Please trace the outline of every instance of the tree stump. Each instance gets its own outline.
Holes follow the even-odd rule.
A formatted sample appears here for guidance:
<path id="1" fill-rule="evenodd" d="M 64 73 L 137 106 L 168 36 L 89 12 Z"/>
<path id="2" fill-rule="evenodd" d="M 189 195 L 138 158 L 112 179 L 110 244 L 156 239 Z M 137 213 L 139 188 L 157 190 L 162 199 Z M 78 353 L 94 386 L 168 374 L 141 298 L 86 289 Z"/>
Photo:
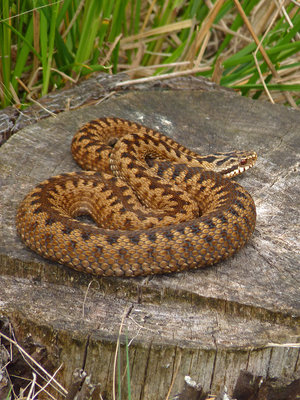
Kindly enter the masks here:
<path id="1" fill-rule="evenodd" d="M 0 233 L 0 312 L 3 319 L 8 318 L 19 341 L 24 343 L 28 340 L 45 348 L 54 370 L 61 366 L 55 377 L 66 389 L 70 388 L 73 372 L 78 368 L 83 368 L 104 399 L 111 399 L 114 384 L 120 380 L 123 392 L 127 394 L 126 377 L 126 348 L 128 348 L 132 399 L 154 400 L 172 398 L 183 390 L 185 377 L 189 376 L 206 392 L 217 393 L 226 385 L 229 394 L 233 393 L 238 378 L 242 370 L 267 378 L 295 379 L 300 377 L 299 350 L 299 267 L 300 263 L 299 234 L 299 180 L 300 111 L 243 98 L 232 92 L 214 88 L 210 91 L 161 87 L 141 90 L 121 91 L 99 104 L 61 113 L 24 128 L 12 136 L 0 149 L 1 222 Z M 256 166 L 237 179 L 253 196 L 257 209 L 257 225 L 253 236 L 247 245 L 232 258 L 215 266 L 195 271 L 143 278 L 97 278 L 79 273 L 58 264 L 46 261 L 27 249 L 16 234 L 15 217 L 17 206 L 30 189 L 46 178 L 60 173 L 79 170 L 70 153 L 70 142 L 78 127 L 88 121 L 103 116 L 113 116 L 129 119 L 161 131 L 190 148 L 202 154 L 238 149 L 254 150 L 259 154 Z M 120 361 L 121 379 L 115 378 L 116 349 L 120 343 Z M 63 399 L 66 392 L 62 391 L 55 396 Z"/>

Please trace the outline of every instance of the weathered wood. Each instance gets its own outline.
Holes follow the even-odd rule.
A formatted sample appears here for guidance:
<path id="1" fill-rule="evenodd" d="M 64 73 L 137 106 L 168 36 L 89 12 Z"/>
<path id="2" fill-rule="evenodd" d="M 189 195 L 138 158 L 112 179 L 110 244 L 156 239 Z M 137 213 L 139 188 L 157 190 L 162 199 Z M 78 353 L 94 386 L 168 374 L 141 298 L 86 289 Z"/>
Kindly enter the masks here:
<path id="1" fill-rule="evenodd" d="M 300 114 L 295 110 L 242 98 L 229 92 L 214 90 L 207 92 L 199 90 L 159 90 L 122 92 L 97 105 L 63 113 L 25 128 L 11 137 L 0 150 L 1 217 L 0 240 L 0 312 L 9 317 L 20 341 L 30 333 L 36 342 L 46 346 L 54 365 L 64 364 L 57 377 L 66 388 L 70 385 L 73 371 L 82 367 L 88 338 L 85 369 L 94 383 L 101 383 L 101 393 L 106 392 L 109 399 L 112 389 L 114 356 L 122 320 L 122 329 L 120 337 L 123 374 L 125 370 L 125 336 L 128 331 L 132 399 L 164 399 L 172 384 L 171 397 L 183 390 L 184 378 L 187 374 L 207 391 L 218 393 L 225 383 L 231 395 L 241 370 L 265 377 L 287 377 L 300 375 L 299 349 L 288 344 L 299 342 L 299 216 L 297 208 L 300 202 L 299 183 Z M 256 150 L 259 156 L 257 166 L 237 180 L 254 196 L 258 216 L 256 229 L 252 239 L 235 257 L 214 267 L 192 272 L 138 279 L 97 279 L 44 260 L 26 249 L 16 234 L 14 218 L 17 206 L 25 194 L 39 182 L 53 175 L 78 169 L 70 154 L 70 144 L 73 134 L 80 125 L 94 118 L 110 115 L 130 119 L 160 130 L 187 146 L 203 154 L 235 148 Z"/>
<path id="2" fill-rule="evenodd" d="M 207 394 L 203 392 L 202 386 L 198 384 L 194 381 L 188 376 L 186 376 L 184 380 L 184 388 L 182 392 L 177 397 L 176 395 L 176 400 L 203 400 L 207 399 Z"/>

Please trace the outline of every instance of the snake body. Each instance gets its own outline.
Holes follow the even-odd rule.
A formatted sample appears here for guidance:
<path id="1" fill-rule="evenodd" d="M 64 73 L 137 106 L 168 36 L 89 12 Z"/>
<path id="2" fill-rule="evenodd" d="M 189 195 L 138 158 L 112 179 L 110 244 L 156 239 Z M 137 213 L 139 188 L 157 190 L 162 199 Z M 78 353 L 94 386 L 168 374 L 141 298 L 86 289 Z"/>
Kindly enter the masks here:
<path id="1" fill-rule="evenodd" d="M 230 178 L 251 167 L 257 158 L 254 152 L 232 152 L 203 156 L 197 154 L 158 132 L 133 122 L 117 118 L 103 118 L 86 123 L 74 136 L 71 148 L 73 156 L 79 165 L 88 171 L 67 173 L 47 179 L 31 191 L 20 204 L 16 220 L 18 233 L 27 246 L 43 257 L 60 263 L 82 272 L 103 276 L 134 276 L 167 273 L 211 265 L 232 255 L 244 245 L 254 231 L 256 216 L 255 204 L 249 193 Z M 81 215 L 90 215 L 97 225 L 82 219 Z"/>

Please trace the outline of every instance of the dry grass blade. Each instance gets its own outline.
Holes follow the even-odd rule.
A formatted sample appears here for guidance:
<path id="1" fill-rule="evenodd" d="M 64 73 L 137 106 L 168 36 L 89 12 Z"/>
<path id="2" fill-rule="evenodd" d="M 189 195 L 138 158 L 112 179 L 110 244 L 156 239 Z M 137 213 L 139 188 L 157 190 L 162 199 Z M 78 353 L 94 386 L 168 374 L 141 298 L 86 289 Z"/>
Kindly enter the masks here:
<path id="1" fill-rule="evenodd" d="M 261 43 L 261 42 L 255 33 L 249 20 L 240 4 L 241 3 L 237 0 L 233 0 L 238 10 L 254 40 L 263 56 L 266 62 L 275 77 L 277 74 L 277 72 L 266 52 Z"/>
<path id="2" fill-rule="evenodd" d="M 202 67 L 200 68 L 194 68 L 182 71 L 174 72 L 175 73 L 170 73 L 154 76 L 148 77 L 129 80 L 116 83 L 115 87 L 119 87 L 133 85 L 142 83 L 155 81 L 173 78 L 176 77 L 190 75 L 194 74 L 198 72 L 202 72 L 209 69 L 208 67 Z"/>
<path id="3" fill-rule="evenodd" d="M 207 16 L 201 25 L 201 28 L 197 34 L 195 39 L 190 47 L 190 48 L 187 54 L 186 59 L 190 61 L 191 65 L 193 63 L 205 38 L 211 28 L 216 17 L 225 0 L 217 0 L 209 12 Z"/>
<path id="4" fill-rule="evenodd" d="M 275 104 L 275 102 L 272 97 L 270 91 L 269 91 L 267 86 L 262 75 L 260 67 L 256 56 L 256 52 L 255 51 L 254 56 L 255 64 L 259 74 L 262 84 L 267 95 L 269 99 L 272 104 Z M 258 48 L 257 49 L 258 51 Z"/>
<path id="5" fill-rule="evenodd" d="M 113 393 L 112 392 L 113 398 L 113 400 L 116 400 L 116 390 L 117 364 L 117 360 L 119 352 L 120 338 L 124 324 L 125 319 L 130 311 L 132 307 L 128 307 L 124 310 L 120 325 L 118 337 L 116 345 L 113 368 L 113 385 L 112 389 Z"/>
<path id="6" fill-rule="evenodd" d="M 191 19 L 187 19 L 187 20 L 176 22 L 149 30 L 141 33 L 123 38 L 120 43 L 122 45 L 132 42 L 144 39 L 149 37 L 162 35 L 165 34 L 169 34 L 176 31 L 180 31 L 184 29 L 189 28 L 193 25 L 193 20 Z"/>
<path id="7" fill-rule="evenodd" d="M 72 19 L 68 25 L 66 29 L 62 35 L 62 38 L 65 38 L 68 34 L 73 26 L 75 22 L 79 16 L 82 9 L 84 5 L 85 1 L 86 0 L 81 0 L 80 4 L 78 5 L 74 15 Z"/>
<path id="8" fill-rule="evenodd" d="M 175 382 L 178 374 L 179 368 L 181 365 L 181 352 L 179 355 L 179 361 L 178 359 L 174 375 L 173 376 L 172 381 L 169 388 L 166 398 L 166 400 L 169 400 L 170 395 Z M 174 362 L 176 362 L 175 360 Z"/>
<path id="9" fill-rule="evenodd" d="M 10 338 L 4 334 L 0 332 L 0 336 L 18 349 L 22 356 L 25 360 L 30 366 L 36 374 L 40 375 L 45 381 L 46 379 L 46 383 L 45 387 L 49 385 L 50 384 L 54 390 L 56 390 L 59 394 L 63 395 L 67 395 L 67 390 L 56 380 L 55 380 L 54 376 L 50 374 L 33 358 L 17 343 L 17 341 Z M 32 363 L 36 368 L 36 369 L 31 365 Z"/>

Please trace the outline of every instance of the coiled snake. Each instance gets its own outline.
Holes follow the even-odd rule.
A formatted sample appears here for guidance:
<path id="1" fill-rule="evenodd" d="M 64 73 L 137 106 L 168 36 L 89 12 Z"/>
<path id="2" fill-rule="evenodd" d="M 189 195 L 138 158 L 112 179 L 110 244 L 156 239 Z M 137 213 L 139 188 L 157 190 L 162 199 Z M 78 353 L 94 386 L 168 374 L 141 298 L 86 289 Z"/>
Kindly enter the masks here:
<path id="1" fill-rule="evenodd" d="M 230 256 L 244 245 L 254 230 L 256 217 L 255 205 L 249 193 L 230 178 L 241 173 L 253 165 L 256 159 L 255 152 L 232 152 L 201 156 L 191 151 L 158 132 L 135 123 L 117 118 L 103 118 L 89 122 L 83 126 L 73 138 L 71 149 L 75 159 L 80 166 L 90 171 L 68 173 L 53 177 L 41 183 L 28 194 L 19 207 L 16 221 L 18 233 L 27 246 L 45 258 L 59 262 L 79 271 L 105 276 L 133 276 L 166 273 L 197 268 L 213 264 Z M 97 225 L 93 224 L 81 215 L 90 215 Z"/>

